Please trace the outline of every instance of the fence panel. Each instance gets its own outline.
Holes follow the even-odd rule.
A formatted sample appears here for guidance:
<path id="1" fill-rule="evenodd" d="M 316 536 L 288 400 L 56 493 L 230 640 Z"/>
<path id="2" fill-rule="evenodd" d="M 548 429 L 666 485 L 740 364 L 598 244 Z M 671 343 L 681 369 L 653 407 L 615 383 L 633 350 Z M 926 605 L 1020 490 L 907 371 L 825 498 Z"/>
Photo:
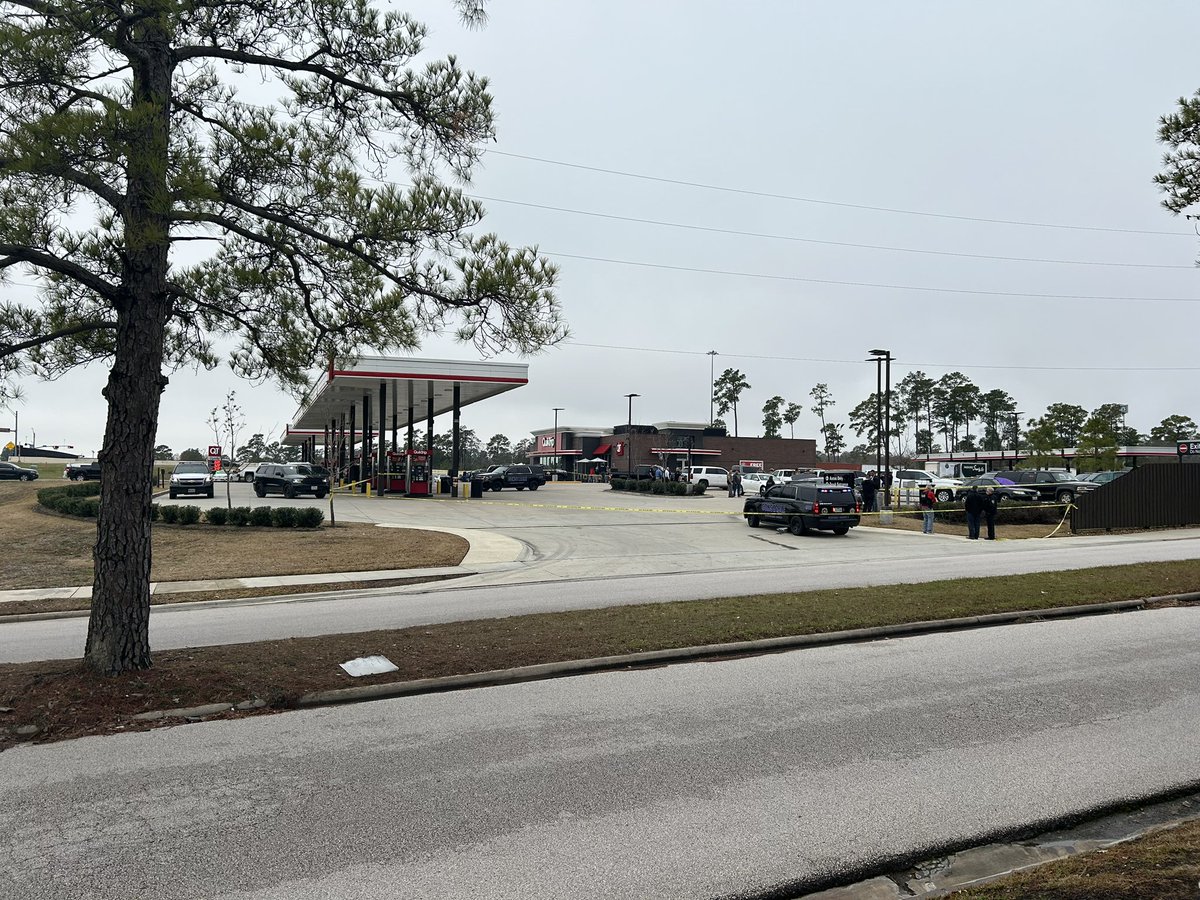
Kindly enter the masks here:
<path id="1" fill-rule="evenodd" d="M 1093 491 L 1077 497 L 1071 515 L 1071 531 L 1200 525 L 1200 465 L 1184 465 L 1165 463 L 1141 466 Z"/>

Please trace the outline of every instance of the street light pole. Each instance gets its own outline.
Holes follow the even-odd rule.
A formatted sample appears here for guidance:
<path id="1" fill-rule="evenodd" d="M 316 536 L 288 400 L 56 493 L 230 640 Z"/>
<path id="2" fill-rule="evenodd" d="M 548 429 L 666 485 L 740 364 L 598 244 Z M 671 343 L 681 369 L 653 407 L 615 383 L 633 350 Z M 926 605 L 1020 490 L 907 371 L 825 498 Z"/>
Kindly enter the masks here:
<path id="1" fill-rule="evenodd" d="M 636 393 L 631 393 L 624 396 L 628 399 L 629 408 L 627 430 L 627 457 L 628 473 L 631 478 L 634 474 L 634 451 L 632 425 L 632 400 L 641 395 Z"/>
<path id="2" fill-rule="evenodd" d="M 566 408 L 553 408 L 554 416 L 554 449 L 555 457 L 554 470 L 552 480 L 558 481 L 559 458 L 559 443 L 558 420 L 558 413 Z"/>
<path id="3" fill-rule="evenodd" d="M 715 356 L 719 354 L 716 350 L 711 350 L 706 353 L 710 356 L 710 427 L 712 427 L 714 422 L 714 401 L 715 377 Z"/>
<path id="4" fill-rule="evenodd" d="M 885 485 L 890 479 L 890 364 L 893 359 L 890 354 L 890 350 L 870 350 L 870 354 L 883 364 L 885 375 L 883 403 L 883 428 L 882 437 L 884 444 L 884 477 Z M 889 488 L 887 500 L 887 506 L 891 507 L 891 493 Z"/>
<path id="5" fill-rule="evenodd" d="M 1013 463 L 1011 468 L 1015 469 L 1019 454 L 1019 417 L 1024 413 L 1017 411 L 1013 411 L 1013 436 L 1014 450 Z"/>

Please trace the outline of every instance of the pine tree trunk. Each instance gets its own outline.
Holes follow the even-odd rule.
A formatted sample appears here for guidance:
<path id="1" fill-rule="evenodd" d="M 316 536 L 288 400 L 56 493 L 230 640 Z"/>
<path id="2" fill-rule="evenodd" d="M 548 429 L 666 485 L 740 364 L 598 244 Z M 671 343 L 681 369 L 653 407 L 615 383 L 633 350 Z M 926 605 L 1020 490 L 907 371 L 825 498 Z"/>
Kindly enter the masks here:
<path id="1" fill-rule="evenodd" d="M 119 319 L 113 367 L 104 393 L 109 411 L 101 459 L 102 473 L 92 603 L 85 654 L 89 667 L 105 675 L 150 667 L 149 625 L 151 549 L 150 507 L 153 485 L 154 448 L 161 393 L 167 381 L 161 372 L 166 314 L 161 303 L 133 303 Z"/>
<path id="2" fill-rule="evenodd" d="M 94 584 L 85 658 L 92 670 L 110 675 L 151 666 L 148 629 L 151 558 L 150 510 L 155 441 L 161 393 L 167 382 L 162 373 L 166 329 L 173 305 L 167 286 L 172 201 L 168 187 L 171 83 L 174 62 L 169 49 L 169 22 L 162 9 L 146 16 L 130 30 L 129 38 L 138 51 L 129 55 L 132 78 L 130 125 L 126 148 L 127 191 L 120 209 L 126 244 L 122 251 L 121 294 L 115 303 L 117 326 L 112 368 L 104 394 L 108 403 L 108 418 L 101 456 L 101 498 L 94 558 Z"/>

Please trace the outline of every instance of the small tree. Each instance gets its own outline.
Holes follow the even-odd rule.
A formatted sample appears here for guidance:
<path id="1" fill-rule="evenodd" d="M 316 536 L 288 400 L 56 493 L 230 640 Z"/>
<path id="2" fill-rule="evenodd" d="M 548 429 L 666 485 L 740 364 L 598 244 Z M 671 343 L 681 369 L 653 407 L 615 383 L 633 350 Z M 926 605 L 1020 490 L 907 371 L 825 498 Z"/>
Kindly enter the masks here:
<path id="1" fill-rule="evenodd" d="M 1091 415 L 1084 423 L 1076 445 L 1078 451 L 1077 468 L 1084 471 L 1101 471 L 1115 468 L 1119 425 L 1119 418 L 1114 422 L 1113 416 L 1104 414 L 1102 409 Z"/>
<path id="2" fill-rule="evenodd" d="M 238 439 L 246 423 L 241 407 L 236 403 L 236 391 L 230 390 L 227 394 L 223 405 L 218 408 L 214 407 L 211 411 L 208 423 L 213 432 L 216 444 L 223 445 L 224 453 L 223 458 L 234 459 Z M 225 480 L 227 499 L 227 507 L 232 509 L 230 475 L 227 471 Z"/>
<path id="3" fill-rule="evenodd" d="M 155 458 L 165 460 L 174 459 L 174 454 L 172 448 L 168 445 L 160 444 L 155 446 L 154 450 Z"/>
<path id="4" fill-rule="evenodd" d="M 188 448 L 180 453 L 179 458 L 180 461 L 204 461 L 206 458 L 204 454 L 197 448 Z"/>
<path id="5" fill-rule="evenodd" d="M 814 386 L 810 392 L 810 396 L 815 400 L 814 405 L 811 409 L 818 417 L 821 423 L 820 430 L 822 434 L 826 434 L 826 421 L 825 414 L 826 410 L 835 404 L 830 392 L 826 383 L 819 383 Z"/>
<path id="6" fill-rule="evenodd" d="M 1152 428 L 1149 434 L 1150 439 L 1153 444 L 1168 444 L 1183 440 L 1195 439 L 1198 435 L 1197 426 L 1191 417 L 1175 414 L 1164 418 L 1159 425 Z"/>
<path id="7" fill-rule="evenodd" d="M 828 460 L 836 459 L 845 449 L 846 443 L 840 425 L 831 422 L 822 427 L 822 432 L 825 442 L 825 453 Z"/>

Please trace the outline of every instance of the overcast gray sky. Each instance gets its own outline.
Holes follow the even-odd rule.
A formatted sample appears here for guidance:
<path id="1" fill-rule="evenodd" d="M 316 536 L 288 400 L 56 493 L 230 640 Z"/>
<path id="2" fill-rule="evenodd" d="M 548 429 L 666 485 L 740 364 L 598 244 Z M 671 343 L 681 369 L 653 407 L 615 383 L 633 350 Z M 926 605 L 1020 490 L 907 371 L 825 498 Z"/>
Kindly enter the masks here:
<path id="1" fill-rule="evenodd" d="M 761 405 L 775 393 L 805 406 L 795 436 L 817 437 L 809 389 L 828 382 L 836 423 L 875 388 L 875 366 L 863 361 L 870 348 L 892 349 L 894 382 L 916 367 L 935 377 L 959 369 L 983 389 L 1008 389 L 1029 418 L 1053 402 L 1129 404 L 1129 424 L 1144 432 L 1172 413 L 1200 418 L 1195 382 L 1200 377 L 1197 234 L 1159 206 L 1157 118 L 1200 87 L 1200 69 L 1176 37 L 1200 33 L 1200 5 L 1193 2 L 822 3 L 610 2 L 590 4 L 509 0 L 492 4 L 488 28 L 468 32 L 445 0 L 396 3 L 430 25 L 429 55 L 452 54 L 493 83 L 500 135 L 468 190 L 489 200 L 485 228 L 516 244 L 537 244 L 561 265 L 560 295 L 573 340 L 529 359 L 530 385 L 464 411 L 462 421 L 484 440 L 499 431 L 516 440 L 552 423 L 552 407 L 565 407 L 559 425 L 607 426 L 626 421 L 626 393 L 636 392 L 635 421 L 708 420 L 710 350 L 717 350 L 716 371 L 736 366 L 752 384 L 739 409 L 740 434 L 761 435 Z M 206 415 L 234 387 L 253 431 L 279 436 L 296 403 L 273 386 L 244 384 L 224 369 L 174 373 L 163 400 L 159 439 L 176 449 L 209 444 Z M 50 384 L 26 379 L 20 411 L 22 440 L 73 444 L 90 455 L 103 438 L 105 368 L 93 366 Z M 418 356 L 474 360 L 471 348 L 434 336 Z"/>

